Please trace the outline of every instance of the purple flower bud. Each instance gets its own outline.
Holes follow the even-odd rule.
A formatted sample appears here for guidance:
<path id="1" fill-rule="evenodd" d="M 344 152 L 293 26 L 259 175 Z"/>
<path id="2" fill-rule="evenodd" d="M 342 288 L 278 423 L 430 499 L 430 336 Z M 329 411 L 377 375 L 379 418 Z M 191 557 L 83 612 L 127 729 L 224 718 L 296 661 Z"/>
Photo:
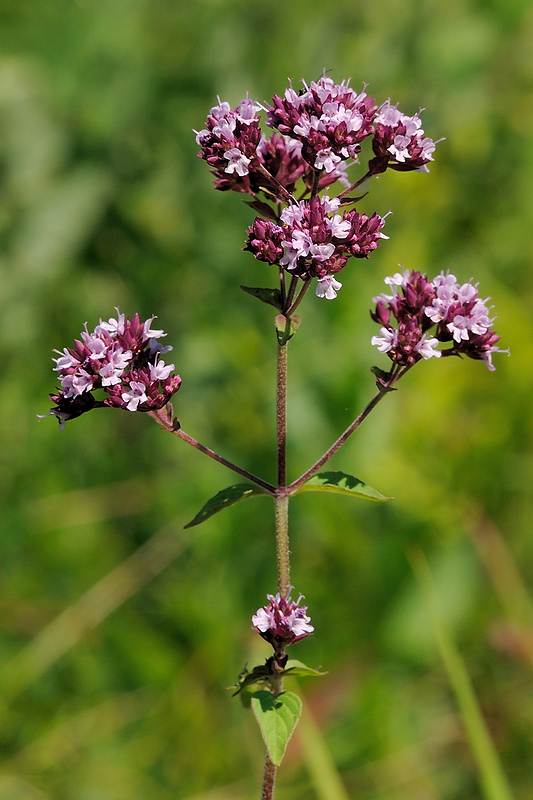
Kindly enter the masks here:
<path id="1" fill-rule="evenodd" d="M 272 264 L 278 263 L 283 255 L 282 239 L 283 231 L 281 227 L 268 220 L 257 217 L 251 227 L 247 229 L 248 238 L 244 249 L 250 251 L 256 259 Z"/>

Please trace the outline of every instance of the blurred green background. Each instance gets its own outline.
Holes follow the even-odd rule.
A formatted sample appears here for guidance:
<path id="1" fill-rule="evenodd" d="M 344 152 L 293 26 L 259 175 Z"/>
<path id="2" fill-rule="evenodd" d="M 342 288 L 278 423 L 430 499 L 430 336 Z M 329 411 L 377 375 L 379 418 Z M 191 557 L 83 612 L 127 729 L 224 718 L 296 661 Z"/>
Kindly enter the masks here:
<path id="1" fill-rule="evenodd" d="M 0 5 L 0 325 L 1 527 L 0 660 L 1 800 L 246 800 L 259 797 L 264 748 L 251 714 L 227 690 L 243 667 L 266 659 L 269 649 L 250 629 L 250 617 L 276 584 L 273 519 L 267 498 L 240 504 L 189 532 L 182 529 L 206 500 L 236 478 L 142 416 L 102 409 L 72 422 L 60 433 L 54 419 L 37 420 L 55 386 L 51 351 L 71 344 L 82 328 L 121 311 L 158 316 L 184 384 L 173 405 L 186 432 L 269 480 L 274 480 L 274 342 L 270 309 L 239 291 L 238 284 L 273 285 L 268 268 L 241 250 L 252 214 L 236 194 L 216 193 L 193 138 L 218 95 L 234 105 L 247 93 L 265 102 L 293 81 L 317 79 L 325 67 L 337 81 L 349 77 L 381 102 L 389 97 L 409 115 L 424 106 L 424 129 L 440 143 L 430 175 L 386 174 L 372 185 L 364 210 L 395 213 L 386 221 L 389 238 L 368 261 L 349 264 L 336 302 L 306 297 L 301 328 L 290 347 L 289 474 L 293 480 L 331 443 L 375 392 L 370 366 L 389 363 L 369 343 L 376 330 L 367 309 L 399 262 L 434 275 L 449 268 L 461 281 L 474 277 L 495 305 L 498 331 L 513 357 L 497 356 L 495 374 L 480 363 L 448 359 L 420 364 L 381 405 L 332 463 L 396 499 L 384 506 L 311 493 L 291 503 L 293 583 L 305 595 L 317 632 L 292 654 L 330 673 L 301 687 L 350 799 L 364 800 L 478 800 L 482 795 L 477 771 L 408 554 L 420 546 L 427 557 L 450 625 L 517 800 L 533 797 L 533 628 L 532 445 L 533 9 L 526 0 L 419 0 L 415 2 L 204 0 L 1 0 Z M 313 773 L 312 723 L 304 720 L 279 773 L 278 800 L 326 799 Z"/>

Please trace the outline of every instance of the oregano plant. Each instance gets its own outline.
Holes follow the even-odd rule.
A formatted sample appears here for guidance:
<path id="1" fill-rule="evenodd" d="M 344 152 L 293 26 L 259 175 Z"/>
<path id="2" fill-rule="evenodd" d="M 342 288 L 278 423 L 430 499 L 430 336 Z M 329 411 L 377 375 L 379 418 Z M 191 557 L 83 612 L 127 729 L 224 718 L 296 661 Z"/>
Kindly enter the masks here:
<path id="1" fill-rule="evenodd" d="M 493 355 L 500 352 L 488 300 L 482 299 L 473 280 L 462 282 L 449 272 L 432 277 L 402 266 L 385 280 L 387 291 L 374 297 L 371 315 L 379 327 L 371 342 L 379 350 L 380 363 L 373 368 L 377 391 L 339 437 L 304 473 L 290 480 L 287 471 L 287 351 L 300 326 L 305 297 L 311 288 L 319 300 L 334 300 L 342 287 L 340 273 L 357 259 L 366 261 L 387 237 L 384 231 L 387 214 L 362 212 L 360 205 L 372 178 L 390 171 L 427 173 L 435 151 L 435 142 L 425 134 L 419 114 L 407 115 L 388 100 L 379 104 L 363 90 L 357 94 L 345 80 L 338 84 L 326 75 L 297 90 L 290 85 L 281 96 L 275 95 L 269 104 L 258 103 L 247 97 L 234 107 L 219 100 L 196 135 L 200 158 L 210 166 L 216 190 L 239 192 L 256 215 L 246 232 L 244 249 L 265 265 L 265 282 L 275 286 L 240 286 L 245 293 L 273 307 L 272 342 L 277 351 L 276 413 L 276 483 L 269 482 L 223 457 L 183 430 L 170 402 L 182 383 L 173 363 L 167 363 L 171 347 L 164 344 L 165 331 L 154 328 L 154 317 L 145 320 L 116 311 L 116 316 L 98 322 L 91 332 L 86 326 L 72 347 L 63 348 L 54 359 L 59 382 L 50 412 L 64 428 L 66 422 L 100 406 L 148 414 L 161 428 L 239 475 L 239 482 L 216 492 L 184 527 L 194 527 L 234 504 L 261 494 L 272 497 L 278 580 L 266 603 L 252 615 L 252 627 L 273 649 L 266 661 L 240 673 L 233 690 L 256 717 L 266 748 L 262 800 L 273 799 L 276 773 L 301 714 L 301 698 L 284 688 L 284 678 L 317 676 L 323 673 L 288 656 L 287 650 L 315 632 L 301 594 L 296 594 L 291 582 L 288 514 L 290 497 L 303 492 L 330 492 L 383 503 L 391 499 L 349 473 L 324 470 L 324 466 L 406 373 L 423 360 L 466 355 L 494 370 Z"/>

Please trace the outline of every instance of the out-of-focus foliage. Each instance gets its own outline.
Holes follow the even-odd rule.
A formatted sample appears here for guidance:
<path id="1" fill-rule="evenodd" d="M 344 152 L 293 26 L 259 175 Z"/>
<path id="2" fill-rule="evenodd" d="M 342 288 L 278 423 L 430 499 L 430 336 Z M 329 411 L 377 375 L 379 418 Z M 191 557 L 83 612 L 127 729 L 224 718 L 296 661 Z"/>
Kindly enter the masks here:
<path id="1" fill-rule="evenodd" d="M 218 95 L 235 105 L 247 92 L 263 101 L 284 90 L 288 78 L 313 80 L 326 69 L 411 113 L 424 106 L 424 128 L 439 144 L 430 175 L 387 174 L 372 184 L 364 210 L 395 213 L 387 221 L 388 240 L 369 260 L 346 267 L 339 299 L 331 303 L 307 296 L 290 354 L 290 475 L 295 479 L 336 437 L 374 393 L 370 366 L 386 361 L 368 343 L 375 330 L 367 309 L 397 264 L 479 280 L 481 296 L 491 295 L 498 315 L 497 329 L 513 356 L 497 356 L 495 374 L 480 363 L 447 359 L 418 364 L 331 463 L 397 499 L 385 506 L 309 492 L 291 504 L 293 583 L 304 594 L 317 632 L 291 654 L 330 673 L 302 687 L 350 798 L 357 800 L 478 800 L 478 776 L 407 554 L 414 545 L 423 549 L 517 800 L 533 795 L 533 629 L 532 444 L 533 10 L 525 0 L 421 0 L 417 3 L 295 0 L 291 3 L 229 0 L 55 0 L 40 2 L 0 0 L 0 254 L 1 474 L 0 716 L 3 745 L 0 797 L 12 800 L 243 800 L 258 797 L 264 749 L 251 714 L 227 693 L 243 666 L 265 659 L 269 650 L 250 629 L 250 617 L 275 587 L 273 524 L 268 498 L 253 498 L 186 532 L 182 529 L 209 497 L 232 482 L 232 476 L 140 415 L 102 409 L 70 422 L 60 434 L 53 419 L 38 420 L 54 387 L 51 355 L 118 306 L 127 313 L 157 314 L 184 382 L 174 406 L 187 432 L 270 481 L 274 479 L 274 333 L 271 310 L 241 292 L 237 285 L 274 285 L 266 267 L 241 250 L 252 214 L 236 195 L 214 192 L 193 138 Z M 278 777 L 279 800 L 319 797 L 305 735 L 296 735 Z"/>

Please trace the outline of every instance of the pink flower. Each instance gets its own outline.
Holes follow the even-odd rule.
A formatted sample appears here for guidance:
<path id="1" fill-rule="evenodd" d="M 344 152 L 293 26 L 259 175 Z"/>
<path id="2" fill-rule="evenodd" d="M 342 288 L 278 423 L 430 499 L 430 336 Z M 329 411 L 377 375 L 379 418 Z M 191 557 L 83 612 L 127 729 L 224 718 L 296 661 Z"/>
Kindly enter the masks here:
<path id="1" fill-rule="evenodd" d="M 281 598 L 279 591 L 275 596 L 267 595 L 269 603 L 258 610 L 252 618 L 252 623 L 254 627 L 264 639 L 271 643 L 275 649 L 279 650 L 286 646 L 302 639 L 313 633 L 314 628 L 310 623 L 310 618 L 307 614 L 307 606 L 300 606 L 303 596 L 299 596 L 298 601 L 294 602 L 289 598 Z"/>
<path id="2" fill-rule="evenodd" d="M 399 111 L 397 106 L 392 106 L 389 99 L 380 107 L 379 112 L 375 118 L 375 131 L 372 143 L 377 162 L 381 162 L 379 169 L 375 163 L 376 172 L 384 171 L 388 166 L 399 171 L 428 171 L 427 162 L 432 161 L 436 143 L 431 139 L 425 136 L 419 115 L 408 116 Z"/>

